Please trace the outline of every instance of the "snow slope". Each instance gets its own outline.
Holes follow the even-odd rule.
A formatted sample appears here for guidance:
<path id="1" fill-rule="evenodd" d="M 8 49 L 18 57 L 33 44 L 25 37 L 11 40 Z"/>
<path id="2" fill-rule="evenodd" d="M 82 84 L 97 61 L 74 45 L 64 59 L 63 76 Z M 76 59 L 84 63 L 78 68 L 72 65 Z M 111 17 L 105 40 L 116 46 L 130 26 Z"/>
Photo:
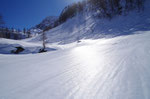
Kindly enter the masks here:
<path id="1" fill-rule="evenodd" d="M 91 38 L 94 39 L 106 37 L 111 37 L 123 35 L 133 34 L 137 31 L 145 31 L 150 30 L 150 5 L 150 1 L 148 0 L 146 0 L 145 8 L 143 12 L 132 11 L 126 15 L 122 15 L 118 16 L 115 17 L 110 20 L 106 19 L 101 19 L 97 18 L 93 12 L 83 12 L 72 18 L 68 20 L 64 23 L 46 32 L 48 40 L 47 41 L 51 43 L 58 42 L 61 44 L 71 43 L 80 39 L 87 39 Z M 38 36 L 30 40 L 36 42 L 40 40 L 40 36 Z"/>
<path id="2" fill-rule="evenodd" d="M 54 27 L 54 25 L 55 21 L 59 18 L 56 16 L 49 16 L 47 17 L 39 24 L 32 28 L 44 30 L 45 29 L 48 27 Z"/>
<path id="3" fill-rule="evenodd" d="M 150 31 L 139 31 L 139 34 L 118 37 L 109 39 L 89 40 L 84 40 L 80 43 L 75 43 L 64 45 L 63 49 L 57 50 L 57 51 L 40 54 L 18 55 L 4 55 L 0 54 L 0 99 L 150 99 L 150 60 Z"/>

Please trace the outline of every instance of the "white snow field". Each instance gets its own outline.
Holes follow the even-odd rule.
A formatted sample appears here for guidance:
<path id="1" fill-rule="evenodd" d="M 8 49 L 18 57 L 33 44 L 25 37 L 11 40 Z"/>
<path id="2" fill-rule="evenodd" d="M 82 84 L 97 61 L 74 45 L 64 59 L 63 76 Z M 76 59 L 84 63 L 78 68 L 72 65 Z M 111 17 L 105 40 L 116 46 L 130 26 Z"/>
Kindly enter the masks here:
<path id="1" fill-rule="evenodd" d="M 12 55 L 8 55 L 0 54 L 0 99 L 150 99 L 150 31 L 139 31 L 138 34 L 117 37 L 109 39 L 89 40 L 84 40 L 80 43 L 74 43 L 63 45 L 59 45 L 60 49 L 55 51 L 41 54 Z"/>

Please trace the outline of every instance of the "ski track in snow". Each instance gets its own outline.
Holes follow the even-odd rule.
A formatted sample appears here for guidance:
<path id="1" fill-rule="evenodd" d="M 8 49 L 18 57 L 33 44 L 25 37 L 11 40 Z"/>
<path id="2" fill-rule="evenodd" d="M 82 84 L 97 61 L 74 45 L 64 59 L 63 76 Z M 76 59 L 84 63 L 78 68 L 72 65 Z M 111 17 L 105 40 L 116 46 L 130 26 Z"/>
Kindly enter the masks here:
<path id="1" fill-rule="evenodd" d="M 69 48 L 65 48 L 54 52 L 50 52 L 41 54 L 17 55 L 0 55 L 0 99 L 150 99 L 150 60 L 150 32 L 145 32 L 147 33 L 118 37 L 110 39 L 90 40 L 85 40 L 73 47 Z"/>

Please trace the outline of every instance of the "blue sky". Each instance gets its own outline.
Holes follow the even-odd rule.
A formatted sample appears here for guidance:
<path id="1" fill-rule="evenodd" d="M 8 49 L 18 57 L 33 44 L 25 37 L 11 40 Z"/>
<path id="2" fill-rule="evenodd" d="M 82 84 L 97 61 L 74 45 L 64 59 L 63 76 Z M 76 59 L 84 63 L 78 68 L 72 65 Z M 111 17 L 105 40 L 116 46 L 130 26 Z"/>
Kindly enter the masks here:
<path id="1" fill-rule="evenodd" d="M 6 26 L 15 28 L 19 28 L 21 29 L 25 27 L 25 28 L 29 28 L 37 24 L 42 21 L 45 17 L 50 16 L 58 16 L 60 14 L 64 7 L 74 2 L 81 1 L 79 0 L 0 0 L 0 12 L 3 16 L 4 20 L 6 24 Z"/>

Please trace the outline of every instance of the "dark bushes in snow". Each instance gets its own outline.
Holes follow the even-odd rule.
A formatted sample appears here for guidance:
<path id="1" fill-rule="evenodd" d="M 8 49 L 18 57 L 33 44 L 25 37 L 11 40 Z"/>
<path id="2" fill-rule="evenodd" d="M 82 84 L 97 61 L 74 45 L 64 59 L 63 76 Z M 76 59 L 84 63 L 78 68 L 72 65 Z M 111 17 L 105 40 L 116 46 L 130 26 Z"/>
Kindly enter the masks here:
<path id="1" fill-rule="evenodd" d="M 144 6 L 144 1 L 146 0 L 88 0 L 88 1 L 92 6 L 91 5 L 91 10 L 95 10 L 95 11 L 99 12 L 99 16 L 102 17 L 106 17 L 111 18 L 116 15 L 121 15 L 123 13 L 127 13 L 132 10 L 137 9 L 139 10 L 137 11 L 143 10 Z"/>
<path id="2" fill-rule="evenodd" d="M 79 13 L 86 11 L 86 12 L 91 11 L 89 12 L 94 12 L 93 16 L 94 15 L 95 17 L 95 15 L 99 17 L 100 18 L 108 18 L 110 19 L 114 17 L 114 16 L 121 15 L 127 15 L 129 11 L 135 10 L 140 11 L 142 11 L 144 8 L 144 4 L 145 0 L 83 0 L 82 2 L 74 3 L 73 4 L 66 7 L 64 9 L 57 20 L 54 22 L 54 26 L 53 27 L 49 26 L 43 30 L 46 31 L 55 27 L 63 23 L 68 20 L 68 19 L 73 17 Z"/>
<path id="3" fill-rule="evenodd" d="M 144 8 L 144 1 L 146 0 L 85 0 L 85 1 L 72 4 L 72 5 L 66 7 L 62 12 L 59 18 L 59 22 L 62 23 L 64 22 L 68 19 L 74 16 L 78 13 L 79 13 L 85 9 L 90 9 L 90 11 L 95 11 L 99 17 L 112 18 L 112 17 L 117 15 L 126 14 L 130 11 L 136 9 L 139 11 L 143 10 Z"/>
<path id="4" fill-rule="evenodd" d="M 80 13 L 83 9 L 83 3 L 79 2 L 77 3 L 73 3 L 73 4 L 66 7 L 65 8 L 62 12 L 59 18 L 59 22 L 61 23 L 65 22 L 68 18 L 70 18 L 74 16 L 78 13 Z"/>

